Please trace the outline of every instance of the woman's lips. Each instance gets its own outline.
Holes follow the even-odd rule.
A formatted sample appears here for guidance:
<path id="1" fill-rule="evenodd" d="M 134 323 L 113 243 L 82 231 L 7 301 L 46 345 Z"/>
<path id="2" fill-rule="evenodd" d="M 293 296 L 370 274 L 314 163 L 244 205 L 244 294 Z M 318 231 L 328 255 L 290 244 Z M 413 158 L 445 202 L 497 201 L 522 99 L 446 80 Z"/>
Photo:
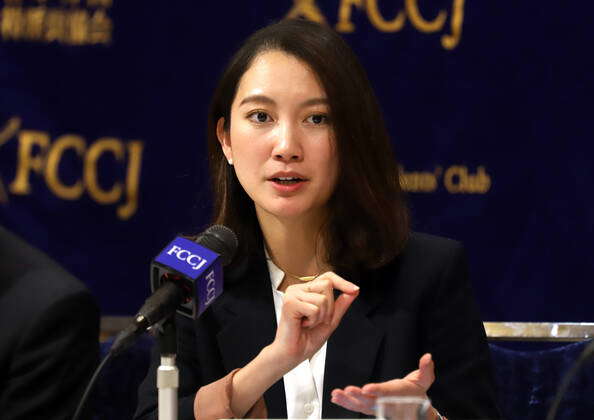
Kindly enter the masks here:
<path id="1" fill-rule="evenodd" d="M 297 191 L 303 187 L 307 181 L 307 180 L 301 178 L 293 177 L 275 177 L 268 180 L 272 183 L 273 188 L 279 192 L 286 193 L 292 193 Z"/>

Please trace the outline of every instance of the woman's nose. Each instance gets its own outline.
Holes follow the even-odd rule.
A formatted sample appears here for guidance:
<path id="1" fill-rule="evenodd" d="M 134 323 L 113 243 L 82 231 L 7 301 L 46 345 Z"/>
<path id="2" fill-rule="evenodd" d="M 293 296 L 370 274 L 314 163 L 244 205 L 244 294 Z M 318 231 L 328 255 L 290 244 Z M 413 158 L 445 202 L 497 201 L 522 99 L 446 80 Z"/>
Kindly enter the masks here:
<path id="1" fill-rule="evenodd" d="M 303 153 L 297 127 L 293 127 L 289 124 L 279 126 L 278 135 L 272 152 L 274 159 L 284 161 L 284 162 L 299 161 L 303 159 Z"/>

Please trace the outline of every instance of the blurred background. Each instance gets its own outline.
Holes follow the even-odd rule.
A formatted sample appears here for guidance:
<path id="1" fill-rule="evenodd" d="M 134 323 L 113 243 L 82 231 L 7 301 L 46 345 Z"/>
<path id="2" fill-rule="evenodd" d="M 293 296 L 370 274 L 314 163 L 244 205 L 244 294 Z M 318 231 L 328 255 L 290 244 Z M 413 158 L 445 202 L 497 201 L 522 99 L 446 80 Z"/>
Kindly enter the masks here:
<path id="1" fill-rule="evenodd" d="M 98 300 L 103 316 L 128 316 L 134 314 L 149 293 L 149 266 L 152 258 L 177 234 L 201 231 L 209 224 L 210 208 L 205 139 L 207 107 L 217 79 L 238 44 L 257 28 L 286 17 L 299 17 L 324 22 L 340 32 L 361 58 L 379 97 L 398 158 L 413 215 L 414 230 L 460 239 L 468 251 L 473 283 L 485 321 L 594 321 L 593 191 L 594 179 L 592 114 L 594 93 L 592 48 L 594 4 L 562 4 L 553 1 L 497 2 L 450 0 L 276 0 L 207 2 L 187 0 L 0 0 L 0 224 L 39 247 L 87 284 Z"/>

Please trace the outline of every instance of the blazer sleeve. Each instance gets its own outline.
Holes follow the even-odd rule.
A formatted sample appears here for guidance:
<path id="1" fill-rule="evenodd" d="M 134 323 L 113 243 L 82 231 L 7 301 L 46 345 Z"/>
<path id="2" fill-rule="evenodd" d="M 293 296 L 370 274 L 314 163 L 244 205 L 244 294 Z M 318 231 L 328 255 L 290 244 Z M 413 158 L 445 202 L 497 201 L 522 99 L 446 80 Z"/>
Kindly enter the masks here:
<path id="1" fill-rule="evenodd" d="M 432 353 L 435 364 L 436 380 L 429 391 L 429 396 L 437 409 L 450 420 L 461 419 L 500 419 L 501 415 L 496 404 L 496 395 L 489 350 L 483 325 L 473 294 L 468 274 L 468 266 L 465 251 L 460 243 L 452 241 L 453 246 L 449 247 L 442 269 L 422 300 L 422 347 L 423 351 Z"/>

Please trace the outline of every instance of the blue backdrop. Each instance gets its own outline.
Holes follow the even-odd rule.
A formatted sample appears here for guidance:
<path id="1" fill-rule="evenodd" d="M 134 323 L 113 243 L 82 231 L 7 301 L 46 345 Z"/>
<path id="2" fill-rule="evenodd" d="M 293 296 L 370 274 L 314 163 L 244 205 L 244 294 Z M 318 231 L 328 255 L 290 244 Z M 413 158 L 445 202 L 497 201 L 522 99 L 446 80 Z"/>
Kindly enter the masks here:
<path id="1" fill-rule="evenodd" d="M 377 91 L 403 171 L 416 229 L 463 240 L 469 252 L 472 276 L 485 321 L 594 321 L 594 311 L 589 303 L 594 290 L 592 186 L 594 179 L 590 142 L 594 139 L 591 121 L 593 90 L 592 48 L 594 7 L 588 3 L 561 6 L 556 1 L 484 2 L 458 0 L 276 0 L 211 2 L 150 0 L 8 0 L 0 3 L 0 222 L 48 253 L 88 284 L 100 302 L 104 315 L 133 314 L 149 292 L 149 262 L 176 233 L 202 230 L 210 220 L 204 138 L 206 109 L 217 78 L 240 41 L 259 27 L 289 15 L 325 22 L 338 30 L 359 54 Z"/>

